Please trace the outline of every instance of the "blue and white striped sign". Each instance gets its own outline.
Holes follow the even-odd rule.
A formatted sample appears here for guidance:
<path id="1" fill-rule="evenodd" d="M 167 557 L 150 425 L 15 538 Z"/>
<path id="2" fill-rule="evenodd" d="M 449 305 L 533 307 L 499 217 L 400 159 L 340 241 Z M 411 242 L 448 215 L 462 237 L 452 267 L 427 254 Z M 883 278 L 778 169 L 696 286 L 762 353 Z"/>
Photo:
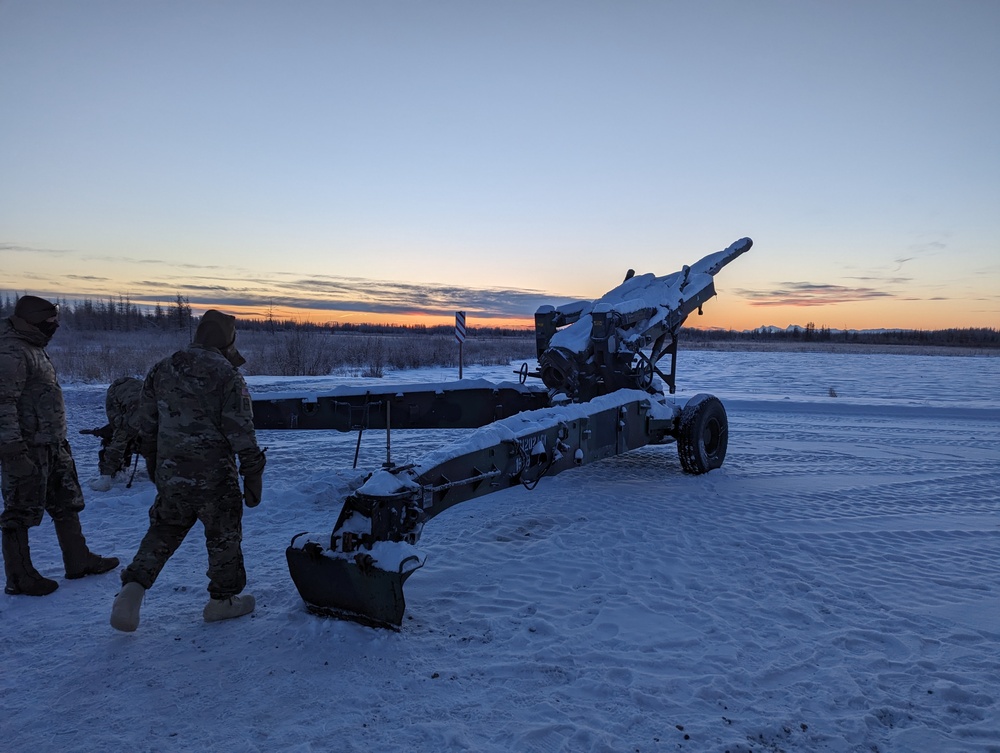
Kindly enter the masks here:
<path id="1" fill-rule="evenodd" d="M 464 311 L 458 311 L 456 314 L 456 323 L 455 336 L 458 343 L 463 343 L 466 338 L 466 316 Z"/>

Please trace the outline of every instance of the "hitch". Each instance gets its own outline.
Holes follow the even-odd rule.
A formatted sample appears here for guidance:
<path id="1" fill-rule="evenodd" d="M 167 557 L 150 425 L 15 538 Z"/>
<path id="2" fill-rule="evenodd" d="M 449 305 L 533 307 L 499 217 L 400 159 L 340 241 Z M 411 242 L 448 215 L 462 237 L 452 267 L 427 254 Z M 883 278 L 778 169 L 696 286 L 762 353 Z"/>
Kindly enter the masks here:
<path id="1" fill-rule="evenodd" d="M 404 581 L 424 563 L 417 555 L 410 555 L 393 570 L 387 569 L 369 553 L 359 553 L 350 559 L 333 556 L 319 544 L 311 541 L 297 542 L 300 535 L 293 538 L 285 553 L 291 576 L 309 611 L 314 614 L 359 622 L 368 626 L 398 630 L 406 608 L 402 588 Z"/>

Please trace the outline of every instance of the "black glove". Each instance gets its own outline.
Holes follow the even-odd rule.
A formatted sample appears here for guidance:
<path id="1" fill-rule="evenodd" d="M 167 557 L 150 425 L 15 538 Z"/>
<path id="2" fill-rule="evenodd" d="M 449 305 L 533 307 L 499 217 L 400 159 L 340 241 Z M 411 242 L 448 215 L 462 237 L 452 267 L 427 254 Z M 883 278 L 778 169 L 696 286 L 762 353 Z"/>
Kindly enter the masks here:
<path id="1" fill-rule="evenodd" d="M 257 506 L 261 502 L 263 482 L 263 471 L 258 473 L 244 476 L 244 500 L 247 507 L 252 508 Z"/>
<path id="2" fill-rule="evenodd" d="M 248 460 L 245 460 L 245 455 L 241 455 L 240 473 L 244 476 L 244 499 L 246 506 L 252 508 L 260 504 L 262 493 L 263 472 L 266 464 L 266 448 Z"/>

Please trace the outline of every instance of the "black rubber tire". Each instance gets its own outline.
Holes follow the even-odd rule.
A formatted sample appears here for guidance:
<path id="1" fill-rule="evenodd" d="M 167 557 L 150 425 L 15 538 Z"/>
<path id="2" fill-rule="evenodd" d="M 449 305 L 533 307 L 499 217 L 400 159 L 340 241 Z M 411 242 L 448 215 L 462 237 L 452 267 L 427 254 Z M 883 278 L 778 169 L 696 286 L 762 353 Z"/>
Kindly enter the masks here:
<path id="1" fill-rule="evenodd" d="M 688 401 L 681 413 L 677 443 L 678 453 L 682 469 L 686 473 L 694 475 L 703 474 L 722 466 L 725 459 L 728 445 L 728 417 L 721 401 L 714 396 L 706 394 L 698 394 Z"/>

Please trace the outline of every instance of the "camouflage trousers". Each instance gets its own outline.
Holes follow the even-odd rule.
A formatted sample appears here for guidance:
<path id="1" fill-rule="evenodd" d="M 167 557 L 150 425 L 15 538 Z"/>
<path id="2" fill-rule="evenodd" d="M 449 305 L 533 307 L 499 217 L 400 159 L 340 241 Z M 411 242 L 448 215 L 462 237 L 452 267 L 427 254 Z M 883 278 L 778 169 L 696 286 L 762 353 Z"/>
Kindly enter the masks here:
<path id="1" fill-rule="evenodd" d="M 151 588 L 162 569 L 197 521 L 203 523 L 208 557 L 209 591 L 213 597 L 226 598 L 239 594 L 246 586 L 246 574 L 241 546 L 243 502 L 236 476 L 211 482 L 206 480 L 197 481 L 174 478 L 167 484 L 158 484 L 158 494 L 149 512 L 150 525 L 131 564 L 122 571 L 122 583 L 136 582 L 147 589 Z"/>
<path id="2" fill-rule="evenodd" d="M 35 527 L 41 523 L 44 512 L 48 512 L 53 520 L 59 520 L 84 510 L 84 501 L 69 443 L 65 441 L 55 444 L 28 446 L 28 456 L 37 470 L 27 476 L 13 476 L 4 464 L 0 481 L 4 505 L 3 511 L 0 515 L 0 528 L 7 529 Z"/>

